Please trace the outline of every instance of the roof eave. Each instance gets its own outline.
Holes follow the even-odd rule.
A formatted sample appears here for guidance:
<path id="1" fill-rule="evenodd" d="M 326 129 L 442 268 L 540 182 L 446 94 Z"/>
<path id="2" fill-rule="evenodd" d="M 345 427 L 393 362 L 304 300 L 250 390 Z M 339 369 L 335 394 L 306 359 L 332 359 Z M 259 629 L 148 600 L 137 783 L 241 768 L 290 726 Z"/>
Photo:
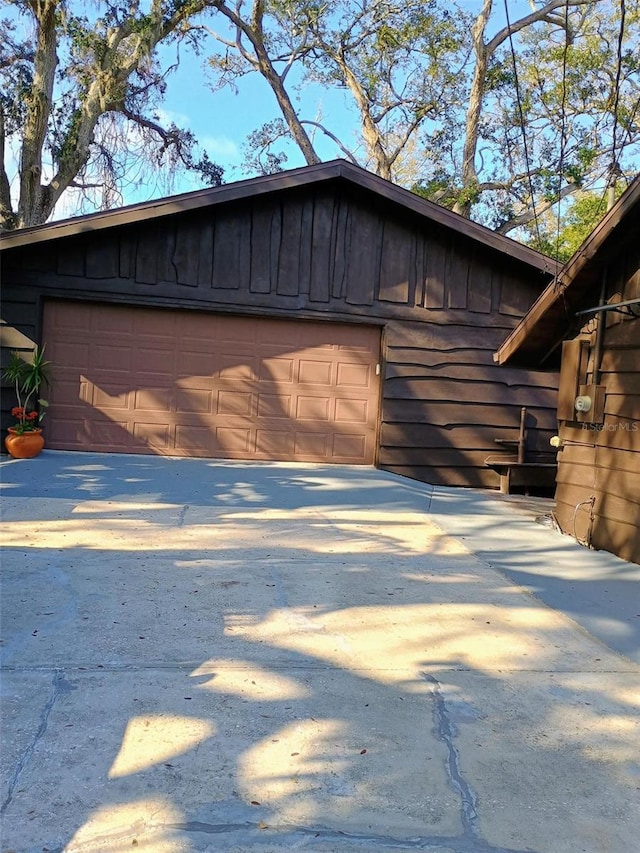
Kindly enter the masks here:
<path id="1" fill-rule="evenodd" d="M 262 176 L 206 189 L 128 206 L 111 211 L 91 214 L 9 232 L 2 235 L 2 249 L 10 249 L 162 217 L 284 190 L 342 178 L 423 217 L 494 249 L 549 275 L 555 275 L 558 267 L 556 262 L 544 255 L 507 237 L 478 224 L 344 160 L 335 160 L 325 163 L 302 167 L 273 175 Z"/>

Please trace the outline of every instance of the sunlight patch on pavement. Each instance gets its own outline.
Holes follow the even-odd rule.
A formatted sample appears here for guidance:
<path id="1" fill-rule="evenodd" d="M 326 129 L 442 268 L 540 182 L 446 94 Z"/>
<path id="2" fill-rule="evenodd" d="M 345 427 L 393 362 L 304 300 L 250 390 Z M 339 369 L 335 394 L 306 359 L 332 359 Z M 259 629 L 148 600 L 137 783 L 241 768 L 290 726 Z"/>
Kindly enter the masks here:
<path id="1" fill-rule="evenodd" d="M 613 712 L 603 713 L 600 699 L 594 689 L 583 681 L 579 687 L 574 683 L 571 689 L 572 701 L 567 700 L 549 711 L 548 726 L 553 741 L 560 741 L 563 749 L 569 744 L 581 752 L 583 756 L 593 762 L 611 765 L 616 774 L 625 778 L 626 783 L 637 787 L 640 783 L 640 759 L 638 753 L 638 744 L 640 740 L 640 720 L 635 709 L 631 710 L 628 715 Z"/>
<path id="2" fill-rule="evenodd" d="M 125 853 L 134 850 L 138 853 L 183 853 L 184 845 L 175 833 L 166 827 L 175 824 L 179 824 L 183 818 L 183 814 L 167 798 L 155 797 L 130 802 L 98 807 L 89 817 L 65 848 L 65 853 Z"/>
<path id="3" fill-rule="evenodd" d="M 564 621 L 554 611 L 537 607 L 491 607 L 457 602 L 453 603 L 355 607 L 320 613 L 308 606 L 273 610 L 260 623 L 244 624 L 236 619 L 232 627 L 234 635 L 256 642 L 264 642 L 351 670 L 370 669 L 376 671 L 375 678 L 384 683 L 397 683 L 401 680 L 418 678 L 427 661 L 436 661 L 441 665 L 493 672 L 497 669 L 530 669 L 557 662 L 566 628 Z"/>
<path id="4" fill-rule="evenodd" d="M 108 773 L 108 778 L 116 778 L 140 772 L 189 751 L 207 739 L 215 735 L 216 729 L 210 721 L 189 717 L 169 715 L 146 715 L 141 717 L 134 717 L 128 721 L 119 751 Z"/>
<path id="5" fill-rule="evenodd" d="M 331 778 L 337 779 L 343 775 L 349 763 L 358 752 L 354 743 L 351 756 L 346 753 L 339 757 L 341 751 L 337 744 L 349 738 L 344 720 L 324 718 L 320 720 L 311 719 L 297 721 L 277 729 L 276 737 L 254 743 L 241 756 L 238 762 L 238 783 L 246 800 L 276 809 L 279 823 L 302 824 L 312 822 L 319 805 L 319 788 Z"/>
<path id="6" fill-rule="evenodd" d="M 205 662 L 190 674 L 194 677 L 210 676 L 208 680 L 199 684 L 199 689 L 206 689 L 255 701 L 281 701 L 307 698 L 310 694 L 309 690 L 290 677 L 266 669 L 252 662 L 227 659 L 213 659 Z"/>
<path id="7" fill-rule="evenodd" d="M 262 548 L 304 552 L 309 555 L 328 554 L 387 553 L 410 556 L 425 553 L 447 556 L 467 554 L 465 547 L 444 534 L 421 513 L 359 512 L 344 512 L 329 520 L 315 512 L 290 510 L 283 514 L 268 510 L 258 513 L 238 513 L 209 508 L 174 505 L 156 505 L 149 509 L 146 505 L 117 504 L 93 502 L 76 506 L 70 519 L 17 520 L 5 523 L 2 539 L 3 547 L 62 548 L 84 548 L 109 551 L 169 551 L 189 548 L 215 550 L 244 547 L 248 542 L 258 542 Z M 167 530 L 180 530 L 180 537 L 167 537 Z"/>
<path id="8" fill-rule="evenodd" d="M 72 514 L 104 514 L 106 511 L 114 513 L 145 512 L 151 512 L 171 510 L 178 510 L 182 508 L 182 504 L 170 504 L 160 503 L 154 500 L 150 502 L 134 502 L 130 501 L 118 502 L 110 501 L 106 502 L 102 501 L 88 501 L 78 505 L 72 510 Z"/>
<path id="9" fill-rule="evenodd" d="M 371 510 L 353 509 L 323 509 L 304 508 L 297 510 L 262 509 L 254 511 L 231 512 L 225 517 L 229 520 L 258 522 L 299 519 L 307 519 L 306 531 L 337 531 L 350 537 L 360 549 L 366 544 L 366 550 L 387 550 L 392 543 L 408 552 L 446 554 L 468 554 L 467 549 L 459 542 L 443 533 L 439 527 L 429 520 L 426 513 L 387 509 L 383 507 Z M 335 543 L 327 550 L 336 551 Z"/>

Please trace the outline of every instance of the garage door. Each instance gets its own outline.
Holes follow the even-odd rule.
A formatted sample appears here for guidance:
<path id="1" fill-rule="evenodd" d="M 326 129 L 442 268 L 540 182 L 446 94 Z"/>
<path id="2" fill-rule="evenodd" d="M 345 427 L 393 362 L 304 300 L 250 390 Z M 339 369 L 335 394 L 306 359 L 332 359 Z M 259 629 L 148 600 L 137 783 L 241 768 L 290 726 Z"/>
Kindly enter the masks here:
<path id="1" fill-rule="evenodd" d="M 45 428 L 48 448 L 245 459 L 313 461 L 368 464 L 374 463 L 379 398 L 377 369 L 380 349 L 380 330 L 371 327 L 203 314 L 190 312 L 52 301 L 45 306 L 43 338 L 54 378 Z"/>

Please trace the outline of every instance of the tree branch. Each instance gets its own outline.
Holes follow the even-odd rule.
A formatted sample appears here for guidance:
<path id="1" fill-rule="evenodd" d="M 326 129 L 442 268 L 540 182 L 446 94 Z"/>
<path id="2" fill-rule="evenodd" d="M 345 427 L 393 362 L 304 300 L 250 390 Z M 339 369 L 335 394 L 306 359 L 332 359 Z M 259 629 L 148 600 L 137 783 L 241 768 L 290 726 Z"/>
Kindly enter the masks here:
<path id="1" fill-rule="evenodd" d="M 298 117 L 282 79 L 276 70 L 265 46 L 262 25 L 262 17 L 257 8 L 260 4 L 258 0 L 254 0 L 253 14 L 253 20 L 258 22 L 259 28 L 255 29 L 226 4 L 225 0 L 212 0 L 212 5 L 231 21 L 238 31 L 245 35 L 252 46 L 256 56 L 248 60 L 257 68 L 270 85 L 285 120 L 308 165 L 316 164 L 320 162 L 310 139 Z"/>
<path id="2" fill-rule="evenodd" d="M 354 155 L 343 144 L 335 135 L 320 123 L 310 120 L 301 120 L 302 124 L 313 126 L 317 128 L 334 142 L 337 146 L 354 165 L 360 165 Z"/>
<path id="3" fill-rule="evenodd" d="M 528 224 L 550 209 L 556 204 L 564 198 L 578 191 L 580 188 L 576 183 L 567 183 L 561 190 L 557 198 L 546 200 L 516 216 L 501 225 L 496 229 L 497 233 L 505 234 L 517 228 Z"/>
<path id="4" fill-rule="evenodd" d="M 560 8 L 571 7 L 575 7 L 592 4 L 594 0 L 550 0 L 545 6 L 514 22 L 509 26 L 505 27 L 501 30 L 486 44 L 486 48 L 490 56 L 494 53 L 499 46 L 511 36 L 534 23 L 541 21 L 548 20 L 551 13 Z M 556 21 L 550 20 L 551 23 L 558 21 L 556 17 Z M 562 24 L 564 27 L 564 20 Z"/>

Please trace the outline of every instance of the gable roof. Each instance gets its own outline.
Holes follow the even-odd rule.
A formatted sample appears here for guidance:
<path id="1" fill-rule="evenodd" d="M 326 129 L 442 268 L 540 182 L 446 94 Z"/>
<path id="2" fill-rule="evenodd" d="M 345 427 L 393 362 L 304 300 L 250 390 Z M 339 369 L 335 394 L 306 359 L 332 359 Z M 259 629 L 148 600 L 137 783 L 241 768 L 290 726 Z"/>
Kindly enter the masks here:
<path id="1" fill-rule="evenodd" d="M 369 191 L 386 200 L 418 215 L 547 273 L 554 274 L 557 270 L 556 262 L 532 249 L 467 219 L 344 160 L 336 160 L 291 170 L 137 204 L 110 211 L 96 213 L 3 233 L 0 242 L 0 247 L 5 250 L 151 219 L 223 204 L 225 203 L 330 181 L 341 180 Z"/>
<path id="2" fill-rule="evenodd" d="M 509 362 L 526 365 L 545 356 L 563 340 L 574 332 L 577 324 L 576 312 L 599 304 L 602 275 L 610 258 L 619 248 L 621 241 L 633 235 L 640 238 L 640 175 L 638 175 L 625 192 L 544 291 L 494 355 L 494 360 L 501 364 Z"/>

